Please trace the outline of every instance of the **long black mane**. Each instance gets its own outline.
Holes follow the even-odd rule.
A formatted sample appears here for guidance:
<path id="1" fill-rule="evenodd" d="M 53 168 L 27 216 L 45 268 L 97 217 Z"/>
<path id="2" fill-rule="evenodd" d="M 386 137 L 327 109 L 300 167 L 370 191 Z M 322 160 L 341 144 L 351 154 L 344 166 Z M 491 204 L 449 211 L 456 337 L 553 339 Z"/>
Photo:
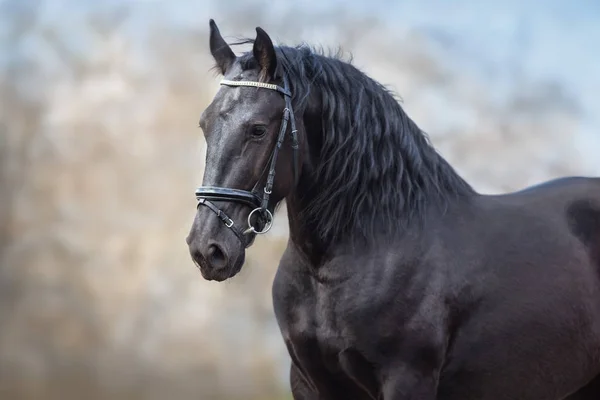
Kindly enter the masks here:
<path id="1" fill-rule="evenodd" d="M 327 55 L 322 51 L 303 44 L 296 47 L 276 46 L 278 75 L 286 73 L 293 95 L 293 105 L 296 110 L 305 110 L 304 119 L 313 118 L 322 129 L 321 146 L 312 184 L 302 215 L 320 239 L 326 242 L 333 238 L 356 237 L 369 238 L 377 232 L 392 232 L 404 228 L 415 219 L 423 216 L 429 207 L 442 207 L 453 198 L 470 194 L 474 191 L 435 150 L 430 144 L 428 137 L 407 115 L 392 92 L 340 57 L 340 53 Z M 257 68 L 251 51 L 239 57 L 243 69 Z M 321 100 L 316 114 L 311 115 L 311 105 L 307 102 L 316 95 Z M 253 39 L 246 39 L 234 44 L 253 43 Z"/>

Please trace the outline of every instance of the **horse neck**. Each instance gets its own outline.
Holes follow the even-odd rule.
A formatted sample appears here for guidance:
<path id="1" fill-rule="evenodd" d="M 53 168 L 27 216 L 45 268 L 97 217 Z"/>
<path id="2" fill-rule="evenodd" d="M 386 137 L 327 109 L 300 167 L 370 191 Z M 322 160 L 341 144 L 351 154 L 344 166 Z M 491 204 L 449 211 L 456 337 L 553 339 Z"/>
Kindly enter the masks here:
<path id="1" fill-rule="evenodd" d="M 413 232 L 428 218 L 436 218 L 445 211 L 447 202 L 460 201 L 466 201 L 476 193 L 433 148 L 423 146 L 422 151 L 427 152 L 428 158 L 433 160 L 431 164 L 422 166 L 421 170 L 406 168 L 405 173 L 419 174 L 422 170 L 433 169 L 429 171 L 430 175 L 445 175 L 444 179 L 428 182 L 422 175 L 405 177 L 416 182 L 420 182 L 424 186 L 413 185 L 412 192 L 416 199 L 405 198 L 403 203 L 398 203 L 400 208 L 393 216 L 383 213 L 378 217 L 382 220 L 377 225 L 377 231 L 367 238 L 358 234 L 356 229 L 350 228 L 329 240 L 325 240 L 319 236 L 319 230 L 315 222 L 306 218 L 306 208 L 324 188 L 320 187 L 318 180 L 311 165 L 305 165 L 297 186 L 286 200 L 289 225 L 290 239 L 295 245 L 313 265 L 319 265 L 323 260 L 331 257 L 341 251 L 345 251 L 352 248 L 359 248 L 363 249 L 394 237 L 409 232 Z M 385 220 L 389 222 L 390 218 L 394 219 L 391 223 L 400 227 L 401 231 L 391 232 L 386 231 Z M 415 217 L 409 215 L 413 204 L 417 204 L 420 208 Z M 389 185 L 389 182 L 382 181 L 380 185 Z M 328 218 L 326 213 L 318 218 Z"/>
<path id="2" fill-rule="evenodd" d="M 323 243 L 319 236 L 315 234 L 318 229 L 309 221 L 303 217 L 304 203 L 299 195 L 302 189 L 299 185 L 299 188 L 286 199 L 286 204 L 289 228 L 289 238 L 296 249 L 309 264 L 314 267 L 321 265 L 324 259 L 328 258 L 328 254 L 336 244 L 330 243 Z M 299 184 L 301 185 L 302 179 Z"/>
<path id="3" fill-rule="evenodd" d="M 395 170 L 399 173 L 393 177 L 388 173 L 375 174 L 380 181 L 371 181 L 366 186 L 355 189 L 365 197 L 385 200 L 372 206 L 364 202 L 361 210 L 351 207 L 354 216 L 348 215 L 347 220 L 331 202 L 322 215 L 315 215 L 314 208 L 319 204 L 330 185 L 318 176 L 321 151 L 325 138 L 323 121 L 331 120 L 331 115 L 324 115 L 321 100 L 323 96 L 319 89 L 326 84 L 321 85 L 315 85 L 302 115 L 302 124 L 306 135 L 302 171 L 298 184 L 286 200 L 288 211 L 290 238 L 309 258 L 318 259 L 322 256 L 326 257 L 342 248 L 353 247 L 358 243 L 363 248 L 384 237 L 399 233 L 397 225 L 403 230 L 410 229 L 414 222 L 432 214 L 429 210 L 442 209 L 445 205 L 446 199 L 465 198 L 475 193 L 472 189 L 436 151 L 428 142 L 427 138 L 407 115 L 403 115 L 396 125 L 403 135 L 376 139 L 384 142 L 388 150 L 388 162 L 390 147 L 399 155 L 393 159 L 400 163 L 392 168 L 387 164 L 387 171 Z M 332 234 L 322 234 L 315 220 L 327 222 L 332 213 L 337 213 L 336 217 L 330 220 L 340 227 Z M 368 222 L 362 225 L 353 219 L 362 217 Z M 377 192 L 377 188 L 392 188 L 386 192 Z M 313 208 L 305 213 L 308 205 Z M 364 195 L 369 190 L 374 191 Z M 347 194 L 351 197 L 356 194 Z M 418 218 L 412 216 L 416 213 Z"/>

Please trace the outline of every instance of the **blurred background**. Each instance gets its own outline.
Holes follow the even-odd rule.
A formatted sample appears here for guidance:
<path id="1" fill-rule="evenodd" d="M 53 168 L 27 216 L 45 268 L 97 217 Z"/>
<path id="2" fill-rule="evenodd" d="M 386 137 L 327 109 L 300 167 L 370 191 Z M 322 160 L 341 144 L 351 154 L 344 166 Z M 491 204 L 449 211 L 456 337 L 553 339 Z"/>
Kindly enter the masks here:
<path id="1" fill-rule="evenodd" d="M 196 122 L 218 88 L 208 47 L 208 19 L 214 17 L 227 40 L 254 35 L 259 24 L 279 43 L 296 44 L 302 41 L 331 48 L 341 47 L 364 72 L 394 89 L 402 98 L 405 109 L 430 136 L 439 150 L 477 190 L 486 193 L 506 192 L 562 175 L 600 175 L 600 52 L 600 4 L 595 0 L 502 0 L 417 0 L 391 1 L 125 0 L 1 0 L 0 5 L 0 400 L 140 399 L 288 400 L 288 358 L 273 316 L 270 290 L 274 272 L 286 242 L 287 226 L 284 207 L 271 234 L 256 240 L 241 274 L 224 283 L 205 282 L 190 260 L 185 240 L 195 212 L 194 188 L 202 181 L 204 143 Z"/>

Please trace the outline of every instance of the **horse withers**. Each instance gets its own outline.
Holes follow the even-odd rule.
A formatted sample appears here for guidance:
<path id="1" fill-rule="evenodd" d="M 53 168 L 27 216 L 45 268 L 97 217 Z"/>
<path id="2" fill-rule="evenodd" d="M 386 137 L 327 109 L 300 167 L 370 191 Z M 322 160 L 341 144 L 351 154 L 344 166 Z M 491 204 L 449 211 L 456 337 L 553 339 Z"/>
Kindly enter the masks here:
<path id="1" fill-rule="evenodd" d="M 197 189 L 198 209 L 187 241 L 191 255 L 206 280 L 224 281 L 240 272 L 245 253 L 257 235 L 269 231 L 277 205 L 286 200 L 290 235 L 273 284 L 274 312 L 291 359 L 290 382 L 294 399 L 471 400 L 600 400 L 600 179 L 577 177 L 559 179 L 513 193 L 501 195 L 480 195 L 441 157 L 387 89 L 345 61 L 316 52 L 308 46 L 275 46 L 265 31 L 257 27 L 251 51 L 236 56 L 210 20 L 210 50 L 224 81 L 199 121 L 208 146 L 202 187 Z"/>

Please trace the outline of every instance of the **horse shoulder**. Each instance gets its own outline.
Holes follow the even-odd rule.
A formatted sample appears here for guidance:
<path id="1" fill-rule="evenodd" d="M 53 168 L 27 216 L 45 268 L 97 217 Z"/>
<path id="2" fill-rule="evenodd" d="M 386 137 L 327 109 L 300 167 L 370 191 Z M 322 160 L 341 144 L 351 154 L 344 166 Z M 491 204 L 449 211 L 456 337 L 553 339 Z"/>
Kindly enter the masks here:
<path id="1" fill-rule="evenodd" d="M 438 369 L 442 364 L 449 333 L 448 328 L 447 283 L 442 266 L 429 265 L 427 261 L 408 259 L 407 255 L 414 246 L 403 245 L 406 251 L 398 252 L 396 247 L 380 251 L 383 256 L 375 257 L 371 254 L 366 257 L 370 262 L 357 257 L 355 264 L 359 267 L 354 277 L 322 298 L 327 299 L 325 306 L 336 321 L 326 323 L 334 345 L 345 346 L 338 349 L 339 360 L 348 374 L 366 376 L 366 370 L 377 364 L 382 380 L 388 369 L 397 364 L 397 360 L 403 360 L 412 368 L 424 372 Z"/>

